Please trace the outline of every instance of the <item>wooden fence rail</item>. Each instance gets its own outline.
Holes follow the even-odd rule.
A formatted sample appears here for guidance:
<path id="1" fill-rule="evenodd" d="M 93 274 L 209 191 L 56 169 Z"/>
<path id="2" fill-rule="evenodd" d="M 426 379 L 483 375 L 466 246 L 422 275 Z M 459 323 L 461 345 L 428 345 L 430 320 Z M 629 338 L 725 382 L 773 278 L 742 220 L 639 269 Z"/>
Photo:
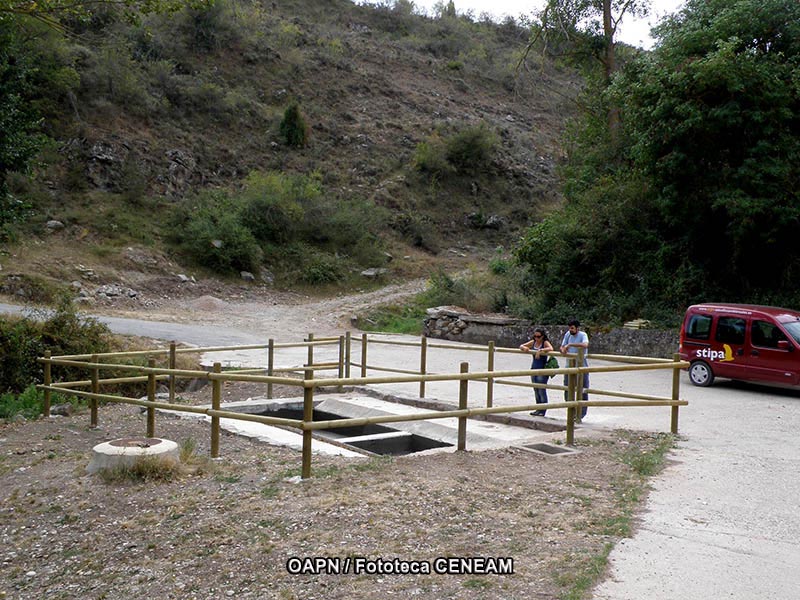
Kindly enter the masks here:
<path id="1" fill-rule="evenodd" d="M 583 366 L 583 355 L 556 355 L 566 359 L 569 366 L 556 369 L 529 369 L 495 370 L 495 353 L 523 353 L 515 349 L 497 348 L 492 341 L 487 346 L 431 343 L 424 337 L 417 341 L 371 338 L 366 333 L 355 339 L 347 332 L 346 336 L 317 338 L 311 333 L 302 343 L 276 343 L 272 338 L 265 344 L 178 349 L 173 341 L 168 349 L 86 355 L 50 356 L 49 352 L 39 359 L 44 368 L 44 383 L 38 386 L 45 394 L 44 413 L 49 416 L 52 393 L 68 394 L 90 399 L 91 425 L 96 428 L 98 420 L 98 402 L 126 403 L 147 408 L 147 437 L 155 437 L 155 410 L 162 410 L 199 414 L 211 418 L 211 456 L 219 456 L 220 418 L 233 419 L 296 429 L 303 435 L 302 478 L 310 477 L 313 431 L 383 423 L 458 418 L 458 450 L 465 450 L 467 419 L 478 416 L 529 411 L 543 408 L 536 404 L 494 406 L 493 389 L 497 385 L 552 389 L 566 392 L 566 401 L 547 404 L 547 411 L 565 409 L 567 413 L 566 444 L 573 445 L 575 425 L 583 407 L 616 407 L 671 406 L 671 432 L 678 432 L 678 408 L 689 403 L 679 398 L 679 371 L 689 366 L 675 356 L 673 360 L 611 355 L 587 355 L 593 359 L 623 363 L 617 365 Z M 365 386 L 404 383 L 419 383 L 420 397 L 424 397 L 426 382 L 444 382 L 451 381 L 458 384 L 458 409 L 329 421 L 313 421 L 314 390 L 321 387 Z M 266 384 L 268 398 L 272 397 L 274 384 L 303 388 L 303 420 L 254 415 L 222 410 L 220 406 L 221 386 L 224 382 L 252 382 Z M 590 388 L 582 390 L 584 373 L 624 373 L 673 369 L 671 397 Z M 178 353 L 212 353 L 267 349 L 266 367 L 222 370 L 221 363 L 215 362 L 211 370 L 176 369 L 175 358 Z M 487 370 L 470 372 L 468 363 L 462 361 L 459 372 L 429 373 L 427 357 L 430 349 L 455 349 L 486 353 Z M 369 344 L 420 347 L 419 371 L 367 364 Z M 175 403 L 175 381 L 184 378 L 203 379 L 212 382 L 212 402 L 210 408 Z M 275 367 L 275 351 L 289 348 L 307 348 L 308 360 L 302 367 Z M 100 393 L 102 386 L 147 382 L 147 400 Z M 91 379 L 57 382 L 52 381 L 53 366 L 63 366 L 88 370 Z M 487 383 L 486 406 L 471 408 L 467 406 L 470 381 Z M 545 384 L 514 380 L 519 377 L 530 378 L 535 375 L 567 375 L 567 385 Z M 314 361 L 314 347 L 337 346 L 337 360 Z M 169 403 L 156 400 L 156 381 L 169 381 Z M 129 377 L 99 378 L 102 370 L 129 371 L 136 374 Z M 103 361 L 147 356 L 147 366 Z M 594 395 L 625 399 L 580 401 L 583 391 Z M 352 361 L 353 343 L 361 343 L 361 362 Z M 315 377 L 316 371 L 336 371 L 336 377 Z M 281 376 L 275 373 L 302 371 L 302 378 Z M 393 376 L 368 376 L 369 371 L 401 373 Z M 156 366 L 155 357 L 167 357 L 167 366 Z M 360 376 L 351 376 L 351 366 L 360 369 Z M 90 391 L 75 388 L 88 387 Z"/>

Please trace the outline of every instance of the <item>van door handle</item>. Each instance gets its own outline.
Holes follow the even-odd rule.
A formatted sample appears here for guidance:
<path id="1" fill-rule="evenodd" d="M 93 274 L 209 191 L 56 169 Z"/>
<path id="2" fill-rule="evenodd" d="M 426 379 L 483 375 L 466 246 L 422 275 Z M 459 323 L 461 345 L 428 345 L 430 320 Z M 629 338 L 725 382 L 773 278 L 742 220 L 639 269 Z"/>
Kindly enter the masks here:
<path id="1" fill-rule="evenodd" d="M 744 351 L 743 348 L 739 348 L 737 351 L 737 355 L 739 356 L 743 356 L 744 355 Z"/>
<path id="2" fill-rule="evenodd" d="M 752 356 L 758 357 L 760 355 L 758 350 L 753 350 L 751 353 Z"/>

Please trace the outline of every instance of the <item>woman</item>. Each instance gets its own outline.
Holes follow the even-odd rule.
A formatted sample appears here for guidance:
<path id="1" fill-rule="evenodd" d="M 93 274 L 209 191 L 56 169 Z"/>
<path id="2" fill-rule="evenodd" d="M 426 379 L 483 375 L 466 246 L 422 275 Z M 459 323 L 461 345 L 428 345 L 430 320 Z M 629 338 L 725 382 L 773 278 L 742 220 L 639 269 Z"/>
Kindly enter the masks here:
<path id="1" fill-rule="evenodd" d="M 553 351 L 553 347 L 548 338 L 545 330 L 541 328 L 534 329 L 532 339 L 519 346 L 520 350 L 534 353 L 531 369 L 544 369 L 548 358 L 548 354 Z M 535 392 L 536 404 L 544 404 L 548 403 L 547 390 L 543 387 L 536 387 Z M 546 384 L 549 378 L 549 375 L 536 375 L 532 377 L 532 383 L 542 384 Z M 546 410 L 538 410 L 529 414 L 536 416 L 545 416 Z"/>

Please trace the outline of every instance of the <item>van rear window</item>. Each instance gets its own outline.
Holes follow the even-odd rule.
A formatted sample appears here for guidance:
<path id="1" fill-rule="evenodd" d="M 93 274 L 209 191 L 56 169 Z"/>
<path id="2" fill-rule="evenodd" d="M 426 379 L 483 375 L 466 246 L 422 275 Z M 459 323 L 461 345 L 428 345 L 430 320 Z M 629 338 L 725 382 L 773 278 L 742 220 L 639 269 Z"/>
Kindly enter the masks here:
<path id="1" fill-rule="evenodd" d="M 692 315 L 687 326 L 686 331 L 687 337 L 695 339 L 708 340 L 710 336 L 712 317 L 704 315 Z"/>

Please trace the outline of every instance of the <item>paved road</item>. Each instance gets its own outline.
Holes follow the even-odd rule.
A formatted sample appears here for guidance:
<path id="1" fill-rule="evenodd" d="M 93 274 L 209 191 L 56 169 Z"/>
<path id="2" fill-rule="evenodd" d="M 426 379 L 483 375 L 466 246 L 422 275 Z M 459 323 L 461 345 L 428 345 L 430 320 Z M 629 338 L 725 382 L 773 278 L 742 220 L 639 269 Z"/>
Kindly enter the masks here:
<path id="1" fill-rule="evenodd" d="M 593 600 L 797 600 L 800 596 L 800 442 L 800 392 L 778 390 L 721 381 L 711 388 L 692 388 L 684 375 L 681 397 L 689 400 L 691 406 L 681 409 L 680 427 L 683 438 L 672 457 L 672 465 L 656 479 L 640 527 L 632 539 L 621 541 L 610 555 L 611 575 L 594 591 Z M 263 339 L 250 331 L 113 318 L 100 318 L 115 331 L 200 345 L 262 343 Z M 620 427 L 665 432 L 669 427 L 669 408 L 621 409 L 591 409 L 580 437 L 599 427 Z M 637 373 L 626 376 L 625 383 L 615 374 L 594 375 L 591 386 L 669 396 L 671 377 L 667 371 L 647 374 Z M 428 350 L 428 372 L 456 372 L 461 361 L 469 361 L 471 371 L 483 370 L 485 357 L 465 350 Z M 418 348 L 370 345 L 368 364 L 415 367 L 420 363 Z M 530 402 L 529 390 L 511 387 L 496 387 L 495 404 Z M 428 383 L 426 396 L 452 400 L 458 397 L 457 383 Z M 496 369 L 526 368 L 530 360 L 522 355 L 498 354 Z M 470 405 L 481 405 L 485 398 L 485 384 L 470 384 Z M 286 350 L 278 364 L 302 364 L 305 351 Z M 396 390 L 412 394 L 418 392 L 419 384 L 397 384 Z M 255 363 L 263 363 L 263 353 L 249 356 Z M 562 419 L 564 414 L 550 413 L 554 420 Z M 332 351 L 320 347 L 320 357 Z M 242 356 L 227 356 L 228 360 L 239 360 Z"/>

